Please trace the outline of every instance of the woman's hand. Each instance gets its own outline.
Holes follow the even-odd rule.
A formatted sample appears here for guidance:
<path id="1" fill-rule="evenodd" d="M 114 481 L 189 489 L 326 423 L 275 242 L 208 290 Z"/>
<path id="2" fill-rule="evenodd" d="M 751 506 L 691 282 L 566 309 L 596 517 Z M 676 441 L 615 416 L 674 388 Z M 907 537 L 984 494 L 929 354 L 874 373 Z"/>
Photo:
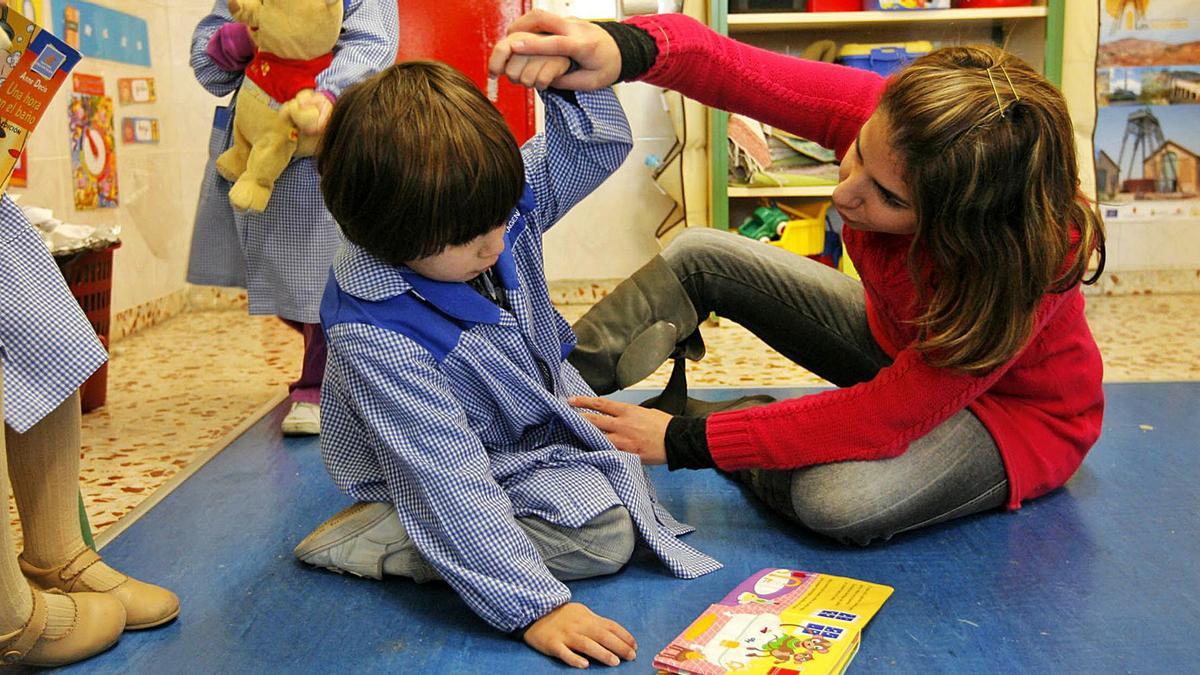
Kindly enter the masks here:
<path id="1" fill-rule="evenodd" d="M 566 18 L 541 10 L 533 10 L 514 21 L 508 28 L 508 35 L 495 46 L 488 64 L 489 74 L 494 77 L 505 75 L 514 83 L 539 82 L 544 63 L 540 58 L 524 62 L 514 61 L 514 57 L 558 56 L 573 60 L 579 67 L 573 72 L 557 75 L 543 85 L 567 90 L 590 91 L 610 86 L 618 80 L 621 67 L 620 51 L 611 36 L 603 29 L 589 22 L 574 18 Z"/>
<path id="2" fill-rule="evenodd" d="M 662 411 L 596 397 L 572 397 L 568 401 L 572 406 L 593 412 L 581 412 L 582 416 L 603 432 L 618 449 L 638 455 L 644 465 L 666 464 L 665 437 L 667 428 L 672 416 Z"/>
<path id="3" fill-rule="evenodd" d="M 636 641 L 628 631 L 615 621 L 597 615 L 581 603 L 568 603 L 553 610 L 530 625 L 524 635 L 525 642 L 537 651 L 577 668 L 588 668 L 587 656 L 610 666 L 618 666 L 622 659 L 629 661 L 636 658 Z"/>

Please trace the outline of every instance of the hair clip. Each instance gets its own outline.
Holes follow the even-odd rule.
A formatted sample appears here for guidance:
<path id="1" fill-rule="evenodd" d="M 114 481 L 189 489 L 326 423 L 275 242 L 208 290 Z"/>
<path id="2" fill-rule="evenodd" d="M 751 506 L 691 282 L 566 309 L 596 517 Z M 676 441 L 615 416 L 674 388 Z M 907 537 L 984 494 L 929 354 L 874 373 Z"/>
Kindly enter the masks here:
<path id="1" fill-rule="evenodd" d="M 1021 99 L 1014 86 L 1006 70 L 1002 64 L 998 64 L 988 68 L 985 71 L 989 77 L 989 81 L 992 85 L 1001 118 L 1005 118 L 1005 109 L 998 92 L 998 90 L 992 74 L 992 69 L 996 67 L 1000 67 L 1010 88 L 1014 97 L 1014 102 L 1019 102 Z"/>

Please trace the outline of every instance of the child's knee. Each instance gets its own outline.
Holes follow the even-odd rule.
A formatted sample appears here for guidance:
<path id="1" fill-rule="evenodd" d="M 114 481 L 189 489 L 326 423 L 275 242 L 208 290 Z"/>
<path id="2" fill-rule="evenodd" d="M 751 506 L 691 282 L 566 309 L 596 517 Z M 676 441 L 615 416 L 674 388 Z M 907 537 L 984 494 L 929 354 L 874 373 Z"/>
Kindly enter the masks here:
<path id="1" fill-rule="evenodd" d="M 595 559 L 600 566 L 611 566 L 611 569 L 599 573 L 612 573 L 617 571 L 627 563 L 631 557 L 637 542 L 637 532 L 628 510 L 620 505 L 605 511 L 588 523 L 587 527 L 593 528 L 594 535 L 583 547 L 588 554 Z"/>

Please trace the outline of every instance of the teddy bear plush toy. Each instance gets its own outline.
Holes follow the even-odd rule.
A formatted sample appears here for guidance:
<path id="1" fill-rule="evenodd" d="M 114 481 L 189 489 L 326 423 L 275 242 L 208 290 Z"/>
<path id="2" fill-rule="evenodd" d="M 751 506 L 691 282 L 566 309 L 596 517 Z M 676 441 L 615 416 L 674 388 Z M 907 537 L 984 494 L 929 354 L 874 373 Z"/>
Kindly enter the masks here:
<path id="1" fill-rule="evenodd" d="M 234 19 L 248 27 L 257 51 L 249 65 L 239 94 L 233 124 L 233 145 L 218 157 L 216 167 L 221 176 L 234 183 L 229 192 L 230 203 L 237 209 L 261 212 L 266 209 L 275 182 L 294 157 L 312 156 L 319 138 L 299 133 L 299 129 L 314 126 L 319 113 L 311 98 L 324 95 L 315 91 L 317 75 L 332 63 L 333 51 L 339 37 L 344 13 L 344 0 L 228 0 L 229 10 Z"/>

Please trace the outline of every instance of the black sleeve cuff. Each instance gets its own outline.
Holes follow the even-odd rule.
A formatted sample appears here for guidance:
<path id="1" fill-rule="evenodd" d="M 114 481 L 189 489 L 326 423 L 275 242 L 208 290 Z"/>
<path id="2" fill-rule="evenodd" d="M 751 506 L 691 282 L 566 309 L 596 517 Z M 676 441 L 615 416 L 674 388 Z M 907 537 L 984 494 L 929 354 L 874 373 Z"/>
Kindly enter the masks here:
<path id="1" fill-rule="evenodd" d="M 668 470 L 716 468 L 708 446 L 706 432 L 706 418 L 674 416 L 669 422 L 665 437 L 665 447 Z"/>
<path id="2" fill-rule="evenodd" d="M 612 36 L 619 50 L 621 58 L 621 68 L 618 81 L 625 82 L 636 80 L 651 69 L 658 57 L 658 47 L 653 37 L 640 27 L 613 21 L 594 22 Z"/>

